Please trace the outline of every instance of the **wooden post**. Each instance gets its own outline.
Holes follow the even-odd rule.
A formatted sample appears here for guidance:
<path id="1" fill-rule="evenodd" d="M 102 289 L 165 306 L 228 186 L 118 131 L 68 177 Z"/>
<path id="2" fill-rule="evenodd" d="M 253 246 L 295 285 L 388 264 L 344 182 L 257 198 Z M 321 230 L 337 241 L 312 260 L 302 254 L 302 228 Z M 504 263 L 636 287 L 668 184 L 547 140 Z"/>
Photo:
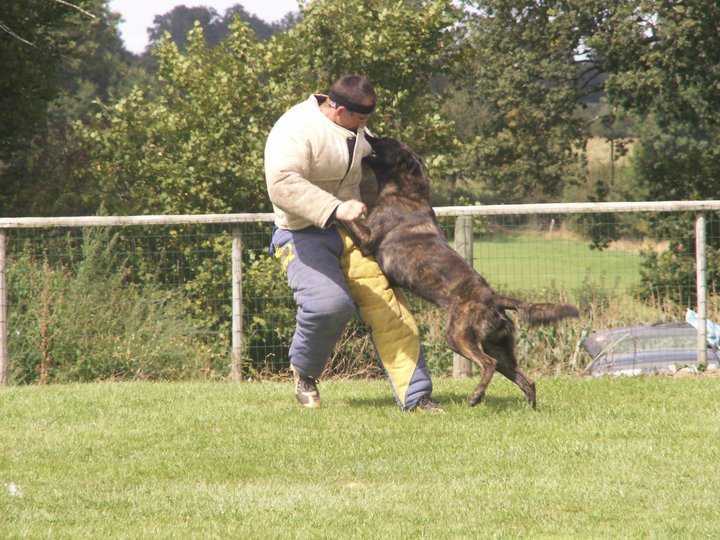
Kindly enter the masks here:
<path id="1" fill-rule="evenodd" d="M 9 370 L 7 320 L 7 302 L 6 269 L 6 234 L 4 230 L 0 230 L 0 385 L 6 385 L 8 382 L 8 372 Z"/>
<path id="2" fill-rule="evenodd" d="M 706 235 L 705 216 L 701 212 L 696 218 L 696 277 L 697 311 L 698 328 L 697 335 L 697 354 L 698 366 L 707 367 L 707 307 L 706 300 L 707 296 L 706 279 L 706 270 L 707 266 L 705 246 L 706 248 Z"/>
<path id="3" fill-rule="evenodd" d="M 473 229 L 472 216 L 457 216 L 455 223 L 455 250 L 473 267 Z M 471 361 L 456 353 L 453 354 L 453 367 L 452 372 L 453 378 L 469 377 L 472 376 L 472 366 Z"/>
<path id="4" fill-rule="evenodd" d="M 231 379 L 236 382 L 242 381 L 243 324 L 242 280 L 242 240 L 241 233 L 239 228 L 234 228 L 232 234 L 232 334 L 231 373 Z"/>

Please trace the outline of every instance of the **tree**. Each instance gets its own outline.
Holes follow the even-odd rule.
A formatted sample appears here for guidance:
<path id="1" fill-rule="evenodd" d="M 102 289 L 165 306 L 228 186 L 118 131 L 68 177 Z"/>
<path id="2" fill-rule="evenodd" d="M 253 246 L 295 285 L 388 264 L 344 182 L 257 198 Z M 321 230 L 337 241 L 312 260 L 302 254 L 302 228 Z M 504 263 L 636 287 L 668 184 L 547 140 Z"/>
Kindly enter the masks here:
<path id="1" fill-rule="evenodd" d="M 46 118 L 47 104 L 60 92 L 63 58 L 72 54 L 76 45 L 68 39 L 67 30 L 82 24 L 87 24 L 81 13 L 63 4 L 41 0 L 23 0 L 11 2 L 3 2 L 0 6 L 0 66 L 4 74 L 0 79 L 0 162 L 8 163 L 12 158 L 13 152 L 24 145 Z M 89 7 L 90 0 L 76 2 L 80 7 Z"/>
<path id="2" fill-rule="evenodd" d="M 203 30 L 203 34 L 208 45 L 214 47 L 227 37 L 232 22 L 237 16 L 252 29 L 259 40 L 266 40 L 278 31 L 282 31 L 293 25 L 296 21 L 295 17 L 289 12 L 279 24 L 270 24 L 251 13 L 247 12 L 241 4 L 236 4 L 225 11 L 221 17 L 215 9 L 203 6 L 193 7 L 177 6 L 170 11 L 162 15 L 155 16 L 152 27 L 148 28 L 149 42 L 148 49 L 160 42 L 166 32 L 181 51 L 185 51 L 187 43 L 187 35 L 197 22 Z"/>
<path id="3" fill-rule="evenodd" d="M 105 0 L 88 0 L 75 6 L 69 3 L 38 2 L 38 9 L 31 18 L 54 4 L 59 11 L 34 31 L 44 40 L 46 35 L 54 36 L 43 52 L 18 41 L 25 49 L 16 50 L 22 61 L 18 69 L 10 79 L 27 97 L 33 94 L 23 85 L 45 85 L 47 93 L 36 99 L 3 106 L 3 114 L 14 115 L 22 125 L 10 136 L 14 144 L 12 152 L 4 154 L 5 170 L 0 172 L 3 189 L 0 211 L 17 215 L 49 215 L 86 213 L 92 209 L 86 204 L 89 194 L 76 183 L 75 171 L 81 169 L 85 153 L 70 132 L 72 122 L 86 119 L 94 110 L 94 99 L 108 100 L 128 79 L 130 55 L 124 48 L 117 31 L 118 17 L 110 13 Z M 38 78 L 24 78 L 19 75 L 36 66 L 44 71 Z M 28 114 L 30 121 L 22 122 L 23 116 Z M 7 124 L 13 128 L 12 117 Z M 25 2 L 27 10 L 32 2 Z"/>
<path id="4" fill-rule="evenodd" d="M 203 28 L 203 32 L 208 44 L 213 46 L 220 42 L 225 35 L 222 28 L 220 17 L 215 9 L 203 6 L 191 7 L 181 5 L 164 14 L 155 16 L 152 27 L 148 28 L 150 46 L 159 42 L 166 32 L 182 52 L 186 49 L 188 32 L 198 23 Z"/>
<path id="5" fill-rule="evenodd" d="M 266 42 L 259 41 L 247 24 L 236 18 L 228 37 L 214 48 L 207 44 L 199 22 L 189 34 L 185 54 L 167 37 L 156 49 L 159 85 L 155 96 L 138 87 L 99 116 L 94 126 L 79 131 L 92 156 L 92 166 L 87 169 L 88 181 L 101 185 L 102 199 L 98 200 L 110 213 L 171 213 L 261 211 L 269 209 L 263 178 L 263 151 L 265 138 L 272 125 L 283 111 L 312 92 L 326 90 L 334 79 L 345 72 L 364 72 L 376 83 L 380 106 L 372 128 L 412 142 L 417 149 L 428 152 L 430 165 L 437 166 L 440 155 L 453 149 L 452 125 L 440 116 L 440 102 L 430 85 L 432 75 L 448 68 L 456 53 L 451 32 L 460 15 L 449 0 L 406 2 L 406 9 L 397 10 L 397 3 L 386 0 L 368 6 L 364 0 L 351 0 L 342 6 L 328 0 L 316 0 L 305 9 L 300 24 Z"/>
<path id="6" fill-rule="evenodd" d="M 262 48 L 246 25 L 238 21 L 231 36 L 213 49 L 206 44 L 201 26 L 197 23 L 189 35 L 186 55 L 169 39 L 163 40 L 155 50 L 158 62 L 157 83 L 150 92 L 139 86 L 97 115 L 94 123 L 88 127 L 78 126 L 78 134 L 90 152 L 92 166 L 86 172 L 87 183 L 99 186 L 100 198 L 97 203 L 109 212 L 122 214 L 260 211 L 269 208 L 264 192 L 262 157 L 264 142 L 260 134 L 270 121 L 260 91 L 264 69 Z"/>
<path id="7" fill-rule="evenodd" d="M 371 129 L 407 140 L 426 154 L 433 170 L 442 170 L 443 154 L 453 150 L 452 124 L 440 116 L 440 100 L 430 85 L 432 73 L 446 69 L 445 61 L 453 61 L 453 26 L 460 16 L 450 0 L 418 2 L 396 2 L 384 0 L 367 7 L 365 0 L 350 0 L 342 6 L 327 0 L 314 0 L 295 27 L 261 42 L 248 25 L 238 18 L 231 24 L 229 36 L 213 48 L 206 41 L 199 22 L 188 35 L 184 53 L 167 35 L 153 51 L 158 67 L 151 93 L 139 85 L 116 103 L 105 105 L 91 125 L 77 124 L 76 135 L 89 154 L 89 163 L 81 172 L 85 186 L 94 186 L 96 208 L 114 214 L 158 214 L 255 212 L 271 210 L 264 182 L 263 155 L 266 137 L 277 118 L 290 106 L 306 98 L 310 92 L 325 91 L 336 77 L 347 72 L 364 72 L 375 81 L 380 104 Z M 162 250 L 172 251 L 184 259 L 184 287 L 199 315 L 219 329 L 230 319 L 222 306 L 206 305 L 207 298 L 217 298 L 228 279 L 226 274 L 229 238 L 221 234 L 203 241 L 202 250 L 178 234 L 163 242 Z M 268 279 L 268 267 L 264 248 L 243 250 L 249 267 L 247 291 L 285 284 L 283 279 Z M 272 313 L 247 313 L 255 337 L 278 334 L 272 320 L 293 320 L 281 307 Z M 162 276 L 163 261 L 143 262 L 144 255 L 138 252 L 136 268 L 140 277 L 145 268 Z"/>
<path id="8" fill-rule="evenodd" d="M 156 16 L 152 27 L 148 28 L 149 42 L 144 53 L 137 58 L 137 65 L 147 72 L 154 72 L 157 68 L 157 62 L 151 51 L 167 34 L 180 51 L 185 52 L 187 45 L 187 36 L 197 23 L 202 28 L 205 41 L 210 47 L 214 47 L 228 37 L 231 24 L 237 17 L 249 26 L 258 40 L 266 40 L 274 34 L 288 29 L 298 22 L 299 18 L 292 12 L 288 13 L 279 23 L 268 23 L 253 14 L 248 13 L 242 5 L 236 4 L 226 10 L 222 17 L 215 9 L 203 6 L 189 8 L 183 5 L 174 8 L 165 14 Z"/>
<path id="9" fill-rule="evenodd" d="M 589 127 L 576 112 L 587 97 L 598 91 L 598 76 L 604 69 L 602 62 L 587 46 L 587 41 L 606 21 L 609 11 L 605 2 L 590 0 L 555 1 L 517 0 L 482 0 L 466 2 L 472 9 L 467 22 L 470 33 L 465 45 L 465 55 L 455 79 L 468 96 L 462 108 L 475 114 L 466 120 L 471 127 L 465 145 L 467 154 L 466 169 L 480 181 L 487 201 L 508 202 L 541 201 L 560 197 L 565 182 L 579 179 L 583 173 L 578 170 L 578 151 L 585 147 Z"/>
<path id="10" fill-rule="evenodd" d="M 261 91 L 266 67 L 264 45 L 257 41 L 251 28 L 236 19 L 227 38 L 213 49 L 206 42 L 199 22 L 188 35 L 185 54 L 166 36 L 154 50 L 158 65 L 155 82 L 148 89 L 138 86 L 113 104 L 104 105 L 90 125 L 76 124 L 76 135 L 88 152 L 90 161 L 82 172 L 83 183 L 96 194 L 95 208 L 113 214 L 178 214 L 268 211 L 271 207 L 266 195 L 263 171 L 264 138 L 273 117 L 272 104 Z M 183 277 L 185 293 L 192 299 L 191 306 L 195 314 L 217 329 L 225 329 L 229 316 L 225 306 L 207 305 L 208 299 L 220 297 L 229 278 L 226 274 L 230 240 L 223 233 L 198 241 L 190 241 L 176 230 L 148 251 L 156 254 L 150 258 L 142 247 L 132 251 L 135 280 L 174 275 L 169 266 L 182 260 L 187 271 Z M 126 231 L 125 236 L 143 235 L 145 230 Z M 161 253 L 174 253 L 173 258 L 163 259 Z"/>
<path id="11" fill-rule="evenodd" d="M 720 71 L 720 7 L 717 3 L 698 0 L 671 2 L 656 0 L 640 0 L 632 3 L 624 3 L 601 33 L 596 34 L 592 44 L 613 68 L 607 82 L 608 95 L 611 102 L 642 117 L 645 123 L 635 153 L 635 170 L 638 181 L 651 200 L 715 199 L 720 188 L 720 87 L 717 82 Z M 670 241 L 670 249 L 661 255 L 647 254 L 643 276 L 644 294 L 666 293 L 683 302 L 693 302 L 695 290 L 691 285 L 695 254 L 692 216 L 659 216 L 651 217 L 649 230 L 659 239 Z M 709 233 L 709 280 L 719 279 L 720 236 Z M 715 214 L 710 222 L 714 230 L 719 226 Z"/>

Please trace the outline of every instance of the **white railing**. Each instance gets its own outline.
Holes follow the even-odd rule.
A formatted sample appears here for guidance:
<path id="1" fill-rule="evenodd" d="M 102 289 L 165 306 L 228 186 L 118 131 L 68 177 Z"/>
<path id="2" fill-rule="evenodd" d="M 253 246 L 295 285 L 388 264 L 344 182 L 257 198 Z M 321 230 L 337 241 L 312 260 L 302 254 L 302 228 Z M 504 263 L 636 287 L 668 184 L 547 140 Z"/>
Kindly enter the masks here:
<path id="1" fill-rule="evenodd" d="M 472 229 L 467 225 L 471 216 L 523 215 L 595 213 L 654 212 L 697 212 L 696 223 L 696 277 L 698 324 L 697 350 L 699 363 L 707 364 L 706 339 L 706 297 L 705 218 L 703 211 L 720 211 L 720 201 L 707 201 L 614 202 L 606 203 L 524 204 L 451 207 L 435 207 L 436 214 L 441 217 L 456 217 L 456 245 L 461 253 L 472 262 L 472 237 Z M 240 214 L 118 216 L 99 216 L 44 218 L 0 218 L 0 384 L 7 384 L 9 360 L 8 355 L 7 326 L 6 245 L 7 231 L 17 229 L 72 227 L 96 227 L 168 225 L 215 224 L 229 225 L 256 222 L 271 222 L 273 215 L 268 213 Z M 243 342 L 242 314 L 242 238 L 239 228 L 234 228 L 232 247 L 232 356 L 231 375 L 233 379 L 240 380 Z M 469 372 L 469 365 L 460 357 L 456 357 L 453 372 L 456 376 Z"/>

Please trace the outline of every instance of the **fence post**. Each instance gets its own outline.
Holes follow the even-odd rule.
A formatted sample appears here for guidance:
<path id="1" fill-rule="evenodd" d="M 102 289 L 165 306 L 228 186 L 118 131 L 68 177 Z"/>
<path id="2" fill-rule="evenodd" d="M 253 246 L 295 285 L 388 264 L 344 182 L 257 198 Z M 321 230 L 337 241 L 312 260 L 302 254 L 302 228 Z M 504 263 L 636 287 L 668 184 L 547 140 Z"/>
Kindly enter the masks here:
<path id="1" fill-rule="evenodd" d="M 6 234 L 4 230 L 0 230 L 0 385 L 6 385 L 8 382 L 9 360 L 8 355 L 8 345 L 7 341 L 8 337 L 7 328 L 7 297 L 6 274 Z"/>
<path id="2" fill-rule="evenodd" d="M 707 307 L 706 300 L 707 296 L 706 279 L 706 270 L 707 266 L 706 257 L 706 227 L 704 214 L 699 213 L 696 218 L 695 228 L 696 236 L 696 283 L 698 324 L 697 339 L 697 354 L 698 366 L 707 367 L 707 325 L 706 321 L 707 317 Z"/>
<path id="3" fill-rule="evenodd" d="M 242 236 L 239 228 L 235 227 L 232 232 L 232 340 L 231 369 L 230 374 L 232 380 L 238 382 L 242 380 L 243 324 L 242 281 Z"/>
<path id="4" fill-rule="evenodd" d="M 458 216 L 455 222 L 454 241 L 455 245 L 455 249 L 472 267 L 473 263 L 473 225 L 472 216 Z M 472 366 L 471 361 L 456 353 L 453 353 L 453 365 L 452 374 L 453 378 L 470 377 L 472 374 Z"/>

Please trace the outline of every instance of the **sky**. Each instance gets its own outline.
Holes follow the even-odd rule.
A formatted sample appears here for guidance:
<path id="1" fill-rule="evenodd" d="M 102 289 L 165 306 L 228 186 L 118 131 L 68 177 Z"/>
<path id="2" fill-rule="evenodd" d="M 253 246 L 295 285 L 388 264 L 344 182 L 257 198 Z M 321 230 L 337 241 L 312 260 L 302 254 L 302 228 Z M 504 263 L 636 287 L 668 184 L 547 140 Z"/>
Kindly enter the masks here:
<path id="1" fill-rule="evenodd" d="M 132 52 L 138 54 L 143 52 L 148 43 L 147 28 L 151 27 L 155 16 L 164 14 L 172 10 L 175 6 L 184 5 L 188 7 L 205 6 L 213 8 L 222 16 L 226 9 L 240 3 L 247 13 L 253 14 L 269 23 L 279 20 L 289 11 L 298 11 L 298 0 L 203 0 L 198 1 L 188 0 L 184 1 L 162 0 L 110 0 L 109 5 L 111 10 L 121 14 L 123 20 L 120 25 L 120 32 L 126 48 Z"/>

